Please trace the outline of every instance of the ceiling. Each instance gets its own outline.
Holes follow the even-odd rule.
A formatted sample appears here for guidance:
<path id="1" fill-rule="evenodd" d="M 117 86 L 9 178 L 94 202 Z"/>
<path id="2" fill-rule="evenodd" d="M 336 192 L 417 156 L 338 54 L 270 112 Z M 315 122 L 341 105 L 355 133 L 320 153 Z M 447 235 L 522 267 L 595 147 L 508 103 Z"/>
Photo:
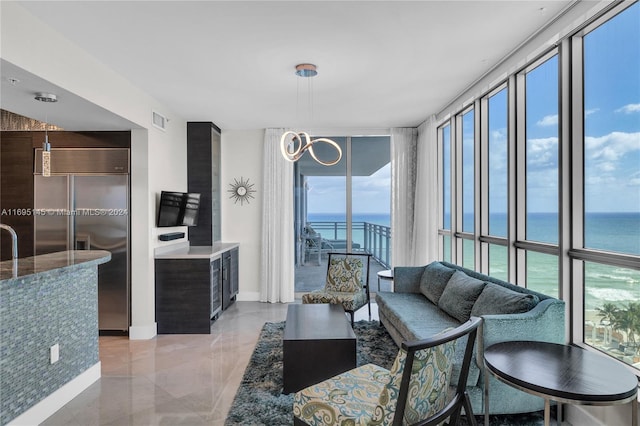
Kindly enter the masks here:
<path id="1" fill-rule="evenodd" d="M 442 108 L 574 1 L 476 1 L 165 1 L 20 1 L 22 6 L 96 58 L 188 121 L 212 121 L 223 129 L 250 129 L 304 125 L 320 129 L 414 127 Z M 66 92 L 63 102 L 58 102 L 53 123 L 70 130 L 118 130 L 132 128 L 133 124 Z M 30 96 L 50 84 L 3 61 L 2 66 L 2 108 L 41 120 L 43 107 Z M 319 75 L 313 78 L 313 119 L 306 123 L 307 101 L 297 96 L 306 94 L 308 81 L 296 76 L 293 71 L 297 63 L 317 64 Z M 8 76 L 22 79 L 16 86 L 8 83 Z M 52 86 L 54 93 L 65 92 L 63 88 Z"/>

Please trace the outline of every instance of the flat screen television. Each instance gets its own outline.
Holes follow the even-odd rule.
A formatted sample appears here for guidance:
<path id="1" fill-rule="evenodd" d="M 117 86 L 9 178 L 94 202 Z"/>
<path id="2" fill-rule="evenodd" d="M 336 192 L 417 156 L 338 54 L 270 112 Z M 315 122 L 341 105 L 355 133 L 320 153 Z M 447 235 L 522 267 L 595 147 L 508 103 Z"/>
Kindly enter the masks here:
<path id="1" fill-rule="evenodd" d="M 190 193 L 163 191 L 161 193 L 157 219 L 157 227 L 163 227 L 186 226 L 196 226 L 198 222 L 198 216 L 200 201 L 200 193 Z"/>

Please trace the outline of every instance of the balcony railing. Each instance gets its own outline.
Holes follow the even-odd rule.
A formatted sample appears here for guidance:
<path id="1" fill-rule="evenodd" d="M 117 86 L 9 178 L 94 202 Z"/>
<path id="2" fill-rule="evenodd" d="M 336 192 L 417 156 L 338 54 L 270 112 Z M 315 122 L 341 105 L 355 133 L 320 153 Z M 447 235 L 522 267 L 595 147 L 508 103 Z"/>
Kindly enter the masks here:
<path id="1" fill-rule="evenodd" d="M 352 248 L 355 252 L 361 250 L 366 252 L 372 254 L 373 258 L 386 268 L 390 268 L 390 262 L 391 248 L 390 244 L 391 238 L 391 228 L 387 226 L 366 222 L 352 222 Z M 337 222 L 315 221 L 308 224 L 313 227 L 315 231 L 321 234 L 322 238 L 336 242 L 344 242 L 342 249 L 346 249 L 347 233 L 347 222 Z"/>

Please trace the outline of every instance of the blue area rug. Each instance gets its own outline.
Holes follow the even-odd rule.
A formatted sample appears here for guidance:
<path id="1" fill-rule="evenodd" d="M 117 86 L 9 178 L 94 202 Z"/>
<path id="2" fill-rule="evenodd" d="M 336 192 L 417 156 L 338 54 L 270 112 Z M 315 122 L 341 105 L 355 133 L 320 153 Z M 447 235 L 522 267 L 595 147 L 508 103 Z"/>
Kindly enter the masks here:
<path id="1" fill-rule="evenodd" d="M 266 323 L 263 327 L 257 344 L 246 370 L 225 422 L 225 426 L 240 425 L 257 425 L 284 426 L 293 424 L 292 408 L 293 402 L 293 394 L 282 395 L 283 384 L 282 377 L 282 341 L 284 329 L 284 322 Z M 390 335 L 377 321 L 360 321 L 355 323 L 354 330 L 357 337 L 357 365 L 372 363 L 390 369 L 398 350 Z M 513 425 L 532 426 L 543 425 L 542 412 L 519 415 L 491 416 L 490 421 L 491 426 L 509 426 Z M 478 424 L 483 424 L 484 418 L 477 415 Z M 467 424 L 464 420 L 463 425 Z"/>

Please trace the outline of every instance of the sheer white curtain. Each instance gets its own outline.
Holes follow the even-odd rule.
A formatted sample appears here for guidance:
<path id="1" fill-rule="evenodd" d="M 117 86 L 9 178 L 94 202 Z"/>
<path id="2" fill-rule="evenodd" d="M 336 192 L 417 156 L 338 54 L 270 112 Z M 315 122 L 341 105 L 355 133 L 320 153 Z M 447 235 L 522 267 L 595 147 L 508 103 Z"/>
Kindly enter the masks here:
<path id="1" fill-rule="evenodd" d="M 391 135 L 391 227 L 392 231 L 391 246 L 391 262 L 393 267 L 410 265 L 413 259 L 412 252 L 414 221 L 415 186 L 416 178 L 416 160 L 417 128 L 391 128 Z"/>
<path id="2" fill-rule="evenodd" d="M 439 204 L 438 199 L 437 126 L 435 116 L 431 116 L 418 127 L 416 192 L 414 211 L 415 211 L 413 232 L 412 265 L 424 265 L 438 259 L 438 242 L 437 237 Z"/>
<path id="3" fill-rule="evenodd" d="M 294 236 L 293 203 L 293 164 L 284 159 L 280 150 L 280 139 L 285 129 L 266 129 L 264 143 L 263 166 L 262 227 L 260 273 L 261 280 L 260 289 L 260 301 L 274 303 L 281 302 L 285 303 L 294 301 Z"/>

